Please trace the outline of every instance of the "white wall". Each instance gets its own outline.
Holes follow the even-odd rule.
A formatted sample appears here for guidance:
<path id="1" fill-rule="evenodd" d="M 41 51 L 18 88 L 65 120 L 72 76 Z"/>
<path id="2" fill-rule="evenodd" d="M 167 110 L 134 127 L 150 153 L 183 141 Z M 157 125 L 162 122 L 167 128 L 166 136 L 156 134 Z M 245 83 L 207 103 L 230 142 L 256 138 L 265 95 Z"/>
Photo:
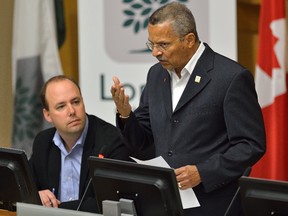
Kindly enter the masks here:
<path id="1" fill-rule="evenodd" d="M 86 111 L 91 114 L 94 114 L 115 125 L 115 107 L 110 95 L 110 89 L 112 82 L 112 76 L 117 75 L 126 86 L 126 91 L 130 96 L 133 107 L 137 106 L 141 92 L 141 88 L 145 85 L 146 75 L 148 70 L 151 65 L 157 62 L 148 52 L 140 52 L 147 47 L 145 45 L 148 36 L 147 29 L 142 28 L 135 34 L 134 25 L 127 27 L 123 27 L 124 21 L 132 17 L 135 22 L 140 21 L 141 24 L 147 16 L 141 16 L 141 12 L 145 8 L 152 7 L 152 11 L 160 6 L 157 2 L 152 5 L 148 5 L 139 0 L 132 1 L 142 4 L 142 9 L 132 9 L 131 3 L 123 3 L 123 1 L 107 0 L 78 0 L 79 54 L 79 78 L 86 107 Z M 208 43 L 212 49 L 235 60 L 237 59 L 236 16 L 236 0 L 189 0 L 186 4 L 191 10 L 195 17 L 200 40 Z M 123 11 L 128 9 L 136 15 L 130 16 L 124 14 Z"/>

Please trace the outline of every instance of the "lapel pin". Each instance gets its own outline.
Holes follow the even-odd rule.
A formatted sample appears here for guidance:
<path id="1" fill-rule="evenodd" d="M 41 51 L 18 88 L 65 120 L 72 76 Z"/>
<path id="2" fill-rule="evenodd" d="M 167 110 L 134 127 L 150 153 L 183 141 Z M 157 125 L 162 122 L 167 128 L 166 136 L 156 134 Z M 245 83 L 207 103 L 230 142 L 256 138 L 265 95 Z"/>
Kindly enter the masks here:
<path id="1" fill-rule="evenodd" d="M 200 83 L 201 77 L 200 76 L 196 76 L 194 81 L 197 83 Z"/>

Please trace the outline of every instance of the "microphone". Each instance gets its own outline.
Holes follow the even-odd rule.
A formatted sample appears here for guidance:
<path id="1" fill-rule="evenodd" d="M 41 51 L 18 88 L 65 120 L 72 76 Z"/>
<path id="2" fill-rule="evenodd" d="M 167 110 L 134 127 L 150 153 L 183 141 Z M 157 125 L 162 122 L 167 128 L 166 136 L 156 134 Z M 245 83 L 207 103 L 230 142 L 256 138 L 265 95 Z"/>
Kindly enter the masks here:
<path id="1" fill-rule="evenodd" d="M 87 192 L 89 187 L 90 187 L 91 181 L 92 183 L 92 178 L 90 177 L 89 181 L 86 187 L 82 197 L 81 198 L 81 199 L 77 207 L 76 211 L 79 211 L 80 207 L 81 207 Z M 98 156 L 100 158 L 105 158 L 105 156 L 107 149 L 108 149 L 106 145 L 104 145 L 100 150 Z"/>

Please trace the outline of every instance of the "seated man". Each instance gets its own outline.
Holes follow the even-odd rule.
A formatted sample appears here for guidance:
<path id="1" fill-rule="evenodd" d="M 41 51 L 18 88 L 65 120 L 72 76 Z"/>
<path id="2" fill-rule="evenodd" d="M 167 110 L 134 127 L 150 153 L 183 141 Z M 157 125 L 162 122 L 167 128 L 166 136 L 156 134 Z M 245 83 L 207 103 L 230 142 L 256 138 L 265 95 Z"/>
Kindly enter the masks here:
<path id="1" fill-rule="evenodd" d="M 117 128 L 95 116 L 86 114 L 83 100 L 80 88 L 74 81 L 63 75 L 53 77 L 45 83 L 41 91 L 41 100 L 43 107 L 43 113 L 46 120 L 55 126 L 40 132 L 36 137 L 33 144 L 33 151 L 29 162 L 31 167 L 41 200 L 44 206 L 49 206 L 66 208 L 71 209 L 77 209 L 83 194 L 85 196 L 79 210 L 93 212 L 99 212 L 97 207 L 92 183 L 90 184 L 86 194 L 84 192 L 89 182 L 90 177 L 87 162 L 88 156 L 98 156 L 122 160 L 129 160 L 130 151 L 123 142 Z"/>

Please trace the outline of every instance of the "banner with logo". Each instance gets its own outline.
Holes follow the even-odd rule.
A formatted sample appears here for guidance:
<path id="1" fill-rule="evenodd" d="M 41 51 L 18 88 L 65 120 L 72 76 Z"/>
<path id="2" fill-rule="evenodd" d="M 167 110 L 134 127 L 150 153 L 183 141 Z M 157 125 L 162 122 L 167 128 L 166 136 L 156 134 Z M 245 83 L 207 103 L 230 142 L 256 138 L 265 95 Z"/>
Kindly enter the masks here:
<path id="1" fill-rule="evenodd" d="M 12 58 L 13 62 L 14 96 L 13 134 L 13 140 L 12 147 L 25 150 L 28 157 L 31 155 L 33 141 L 37 133 L 41 130 L 49 126 L 43 118 L 42 109 L 40 102 L 39 94 L 43 84 L 52 76 L 62 74 L 62 69 L 58 51 L 55 22 L 54 0 L 15 0 L 14 5 L 13 42 L 13 54 Z"/>
<path id="2" fill-rule="evenodd" d="M 147 28 L 148 22 L 148 18 L 152 12 L 161 6 L 172 1 L 166 0 L 157 1 L 143 0 L 87 0 L 78 2 L 79 54 L 80 84 L 87 112 L 95 115 L 115 125 L 115 107 L 110 94 L 110 88 L 112 84 L 112 76 L 118 76 L 124 85 L 127 94 L 129 94 L 131 103 L 134 108 L 138 105 L 141 93 L 146 81 L 146 76 L 149 69 L 157 61 L 151 54 L 145 44 L 148 38 Z M 220 1 L 206 0 L 177 0 L 187 5 L 191 10 L 196 20 L 197 28 L 201 41 L 206 42 L 216 51 L 224 55 L 236 60 L 236 13 L 236 0 L 224 0 Z M 224 11 L 224 8 L 230 8 Z"/>

